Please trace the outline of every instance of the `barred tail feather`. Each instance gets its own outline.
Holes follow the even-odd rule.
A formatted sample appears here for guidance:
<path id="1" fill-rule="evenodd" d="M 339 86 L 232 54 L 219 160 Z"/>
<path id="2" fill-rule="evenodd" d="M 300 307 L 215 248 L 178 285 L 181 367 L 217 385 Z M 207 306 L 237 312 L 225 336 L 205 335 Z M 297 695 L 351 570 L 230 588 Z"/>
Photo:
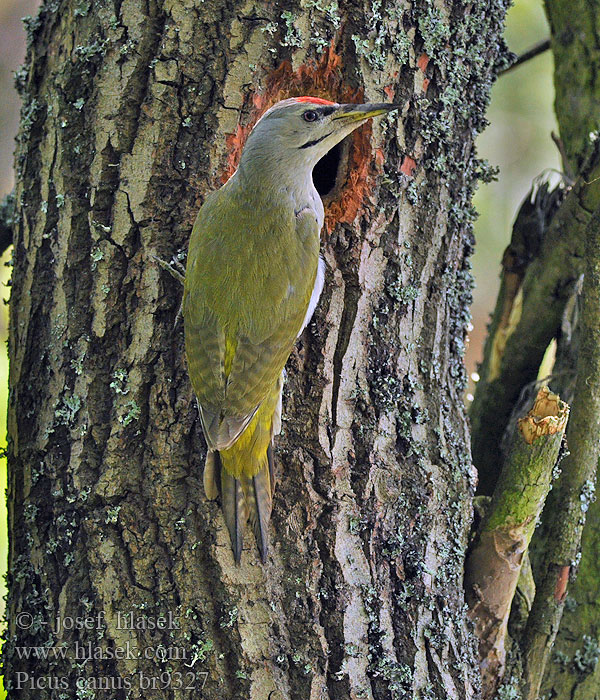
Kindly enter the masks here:
<path id="1" fill-rule="evenodd" d="M 219 452 L 215 452 L 216 458 L 219 462 L 222 508 L 225 520 L 230 536 L 235 563 L 240 563 L 243 542 L 243 529 L 248 519 L 248 511 L 246 502 L 240 481 L 236 479 L 225 470 L 221 468 Z"/>
<path id="2" fill-rule="evenodd" d="M 268 550 L 268 529 L 272 508 L 272 498 L 275 482 L 272 440 L 281 423 L 281 392 L 283 381 L 282 374 L 268 401 L 263 402 L 255 412 L 251 421 L 237 440 L 229 448 L 218 450 L 208 450 L 204 471 L 204 489 L 208 499 L 214 499 L 220 495 L 223 513 L 230 535 L 235 561 L 239 563 L 243 544 L 243 529 L 248 519 L 252 525 L 262 562 L 266 562 Z"/>
<path id="3" fill-rule="evenodd" d="M 272 507 L 272 490 L 271 473 L 269 467 L 269 462 L 265 454 L 265 461 L 259 472 L 252 477 L 242 477 L 242 486 L 248 509 L 250 522 L 254 532 L 262 563 L 266 562 L 268 550 L 268 526 L 270 519 Z"/>
<path id="4" fill-rule="evenodd" d="M 255 476 L 249 477 L 242 474 L 238 480 L 223 468 L 219 452 L 208 451 L 204 469 L 204 487 L 207 499 L 214 500 L 220 495 L 223 513 L 230 536 L 235 561 L 239 564 L 243 545 L 243 528 L 249 519 L 255 535 L 262 562 L 266 562 L 268 551 L 268 529 L 272 508 L 272 496 L 275 484 L 272 446 L 268 447 L 263 466 Z"/>

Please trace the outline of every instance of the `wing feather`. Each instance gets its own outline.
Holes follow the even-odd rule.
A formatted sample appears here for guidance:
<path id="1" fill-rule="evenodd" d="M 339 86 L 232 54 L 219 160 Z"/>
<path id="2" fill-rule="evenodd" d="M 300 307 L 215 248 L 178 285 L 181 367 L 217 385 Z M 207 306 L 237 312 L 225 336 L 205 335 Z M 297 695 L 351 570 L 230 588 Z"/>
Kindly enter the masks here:
<path id="1" fill-rule="evenodd" d="M 248 245 L 244 248 L 215 233 L 215 221 L 220 215 L 203 212 L 204 206 L 195 225 L 188 255 L 183 308 L 189 373 L 199 403 L 202 425 L 210 450 L 228 449 L 245 430 L 258 408 L 277 382 L 304 322 L 310 305 L 314 310 L 316 286 L 322 287 L 322 275 L 317 276 L 318 260 L 318 225 L 315 216 L 290 216 L 290 209 L 282 209 L 278 218 L 270 217 L 277 223 L 271 237 L 264 235 L 264 249 L 260 249 L 262 232 L 247 233 Z M 243 289 L 243 304 L 233 297 L 231 289 Z M 252 224 L 256 226 L 256 209 L 252 209 Z M 213 199 L 212 209 L 222 206 Z M 240 276 L 240 270 L 246 270 L 246 276 Z"/>

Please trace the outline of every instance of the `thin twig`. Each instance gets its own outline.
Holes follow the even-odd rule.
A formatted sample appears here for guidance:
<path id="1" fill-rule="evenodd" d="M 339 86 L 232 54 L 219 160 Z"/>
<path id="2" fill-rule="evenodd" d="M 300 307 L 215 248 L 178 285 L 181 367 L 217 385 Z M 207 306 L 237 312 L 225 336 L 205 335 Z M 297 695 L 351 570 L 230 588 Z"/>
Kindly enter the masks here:
<path id="1" fill-rule="evenodd" d="M 512 64 L 498 73 L 499 76 L 504 75 L 524 63 L 544 52 L 550 49 L 551 45 L 550 37 L 542 41 L 541 41 L 517 57 Z"/>

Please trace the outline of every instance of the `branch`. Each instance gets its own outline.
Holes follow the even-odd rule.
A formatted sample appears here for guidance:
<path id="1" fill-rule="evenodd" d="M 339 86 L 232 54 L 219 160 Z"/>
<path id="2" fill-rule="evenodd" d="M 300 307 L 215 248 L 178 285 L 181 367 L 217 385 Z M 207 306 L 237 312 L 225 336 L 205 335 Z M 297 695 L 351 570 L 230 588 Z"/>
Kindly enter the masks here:
<path id="1" fill-rule="evenodd" d="M 543 53 L 551 48 L 551 41 L 549 37 L 547 39 L 540 41 L 522 54 L 518 56 L 512 64 L 500 71 L 499 70 L 498 76 L 504 75 L 517 67 Z"/>
<path id="2" fill-rule="evenodd" d="M 489 510 L 482 524 L 477 542 L 467 560 L 465 578 L 467 598 L 479 643 L 484 698 L 491 698 L 503 673 L 506 658 L 505 641 L 510 610 L 523 564 L 535 527 L 551 485 L 553 469 L 557 461 L 569 413 L 569 407 L 545 387 L 541 388 L 530 412 L 518 421 L 518 428 L 513 434 L 506 462 L 499 478 Z"/>
<path id="3" fill-rule="evenodd" d="M 525 691 L 524 700 L 537 699 L 547 661 L 561 620 L 569 577 L 576 566 L 582 533 L 588 507 L 593 496 L 600 449 L 598 437 L 600 433 L 600 209 L 598 207 L 587 228 L 587 240 L 585 250 L 585 275 L 582 292 L 581 329 L 576 386 L 572 415 L 567 435 L 570 452 L 564 463 L 560 482 L 561 504 L 553 515 L 547 547 L 544 553 L 545 570 L 541 579 L 525 631 L 523 646 L 525 665 L 524 685 Z"/>
<path id="4" fill-rule="evenodd" d="M 598 185 L 592 183 L 600 174 L 600 142 L 592 142 L 590 155 L 574 185 L 566 190 L 559 207 L 549 221 L 545 221 L 541 227 L 543 238 L 539 252 L 528 264 L 517 268 L 521 279 L 517 290 L 511 290 L 512 301 L 507 313 L 504 302 L 507 298 L 507 265 L 504 261 L 505 273 L 484 352 L 484 359 L 479 372 L 480 377 L 470 411 L 472 426 L 472 448 L 473 460 L 480 476 L 480 492 L 491 496 L 498 473 L 498 449 L 512 412 L 524 387 L 537 379 L 538 371 L 548 344 L 559 333 L 565 307 L 584 269 L 587 227 L 598 204 Z M 507 318 L 508 332 L 498 345 L 498 332 L 503 330 L 501 323 L 503 318 Z"/>
<path id="5" fill-rule="evenodd" d="M 505 251 L 502 262 L 502 283 L 485 346 L 483 363 L 479 369 L 480 378 L 471 408 L 473 460 L 479 475 L 479 493 L 492 495 L 499 470 L 498 450 L 511 415 L 517 404 L 522 388 L 536 379 L 539 366 L 546 348 L 559 327 L 565 300 L 560 295 L 555 299 L 555 290 L 561 290 L 572 277 L 572 266 L 579 264 L 580 257 L 570 255 L 584 246 L 579 240 L 579 230 L 572 226 L 567 229 L 573 238 L 565 239 L 562 209 L 559 227 L 554 227 L 554 219 L 565 192 L 560 189 L 550 191 L 547 183 L 542 183 L 537 187 L 535 183 L 521 206 L 514 223 L 510 244 Z M 560 256 L 553 242 L 556 238 L 561 246 Z M 565 201 L 566 211 L 571 211 L 571 204 Z"/>
<path id="6" fill-rule="evenodd" d="M 558 149 L 561 160 L 563 171 L 568 179 L 570 185 L 574 184 L 574 180 L 575 176 L 570 165 L 564 142 L 559 135 L 552 131 L 551 136 L 552 140 Z"/>

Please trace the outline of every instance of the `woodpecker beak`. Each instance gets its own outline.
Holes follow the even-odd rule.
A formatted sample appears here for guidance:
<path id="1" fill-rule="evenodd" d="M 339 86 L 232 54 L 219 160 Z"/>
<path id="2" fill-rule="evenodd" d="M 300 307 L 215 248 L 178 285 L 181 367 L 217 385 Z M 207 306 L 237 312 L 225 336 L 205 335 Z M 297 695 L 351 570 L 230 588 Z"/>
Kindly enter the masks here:
<path id="1" fill-rule="evenodd" d="M 332 120 L 343 120 L 348 123 L 361 121 L 399 109 L 402 105 L 401 104 L 381 103 L 368 103 L 366 104 L 342 104 L 337 111 L 337 113 L 332 116 Z"/>

